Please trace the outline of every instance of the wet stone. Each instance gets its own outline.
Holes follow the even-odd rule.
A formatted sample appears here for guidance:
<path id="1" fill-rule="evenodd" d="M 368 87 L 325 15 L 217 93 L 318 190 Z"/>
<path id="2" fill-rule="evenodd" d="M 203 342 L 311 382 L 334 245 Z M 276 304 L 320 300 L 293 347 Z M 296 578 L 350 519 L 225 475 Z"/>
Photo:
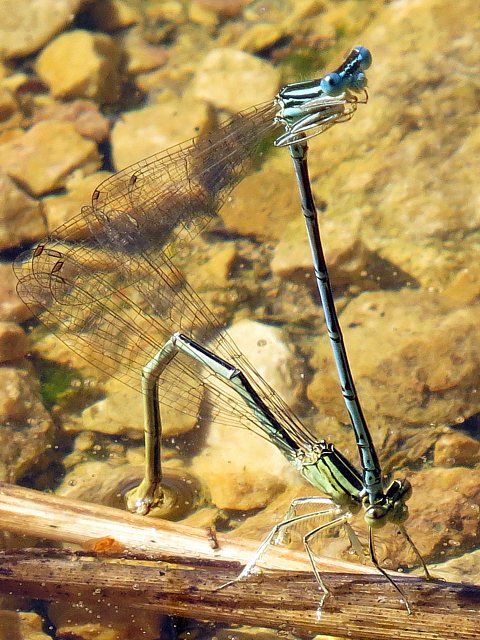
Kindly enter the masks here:
<path id="1" fill-rule="evenodd" d="M 271 65 L 251 55 L 238 50 L 227 48 L 210 50 L 201 63 L 192 82 L 192 89 L 195 96 L 212 104 L 216 107 L 235 113 L 253 105 L 273 98 L 277 92 L 280 81 L 279 71 Z"/>
<path id="2" fill-rule="evenodd" d="M 245 428 L 227 425 L 214 421 L 209 430 L 206 445 L 202 451 L 192 462 L 192 472 L 207 485 L 213 502 L 218 508 L 244 510 L 259 508 L 265 506 L 276 495 L 284 489 L 288 478 L 296 473 L 277 448 L 265 439 Z M 300 392 L 294 369 L 296 364 L 290 351 L 282 340 L 281 332 L 271 327 L 247 320 L 236 323 L 229 330 L 229 334 L 263 378 L 269 382 L 288 404 L 294 406 Z"/>
<path id="3" fill-rule="evenodd" d="M 21 125 L 23 118 L 23 116 L 20 110 L 19 105 L 12 92 L 7 86 L 0 86 L 0 130 L 6 129 Z"/>
<path id="4" fill-rule="evenodd" d="M 0 4 L 0 57 L 11 58 L 23 57 L 36 51 L 45 44 L 57 33 L 70 24 L 81 4 L 81 0 L 34 0 L 3 0 Z"/>
<path id="5" fill-rule="evenodd" d="M 8 362 L 18 360 L 24 357 L 28 351 L 29 343 L 27 336 L 21 327 L 15 323 L 11 322 L 0 322 L 0 363 Z"/>
<path id="6" fill-rule="evenodd" d="M 107 397 L 84 410 L 82 416 L 81 428 L 114 435 L 125 435 L 137 439 L 144 439 L 144 412 L 142 398 L 138 392 L 112 379 L 105 386 Z M 187 432 L 194 428 L 197 423 L 196 418 L 175 411 L 162 404 L 161 410 L 162 424 L 162 433 L 164 437 L 169 437 Z"/>
<path id="7" fill-rule="evenodd" d="M 109 32 L 113 32 L 133 25 L 141 21 L 141 14 L 129 3 L 122 0 L 102 0 L 102 2 L 95 2 L 89 12 L 91 18 L 98 29 Z"/>
<path id="8" fill-rule="evenodd" d="M 281 238 L 285 231 L 286 224 L 292 219 L 292 211 L 297 212 L 299 208 L 295 185 L 291 172 L 283 166 L 283 160 L 275 157 L 266 161 L 260 170 L 242 180 L 222 207 L 219 213 L 227 229 L 232 232 L 246 236 L 254 236 L 260 240 Z"/>
<path id="9" fill-rule="evenodd" d="M 67 192 L 60 195 L 48 196 L 43 199 L 44 212 L 47 220 L 48 228 L 50 232 L 79 214 L 83 206 L 90 206 L 92 201 L 92 195 L 95 189 L 107 178 L 111 175 L 109 172 L 102 171 L 74 180 L 70 180 L 66 186 Z"/>
<path id="10" fill-rule="evenodd" d="M 434 454 L 434 465 L 447 467 L 460 466 L 469 466 L 474 465 L 480 462 L 480 442 L 464 433 L 451 431 L 439 437 L 435 445 Z"/>
<path id="11" fill-rule="evenodd" d="M 218 23 L 219 19 L 217 15 L 208 8 L 192 1 L 189 6 L 188 18 L 191 22 L 201 26 L 207 29 L 216 27 Z"/>
<path id="12" fill-rule="evenodd" d="M 17 185 L 6 173 L 0 170 L 0 250 L 13 247 L 39 239 L 44 236 L 46 231 L 45 223 L 42 213 L 42 204 L 31 197 L 21 189 Z"/>
<path id="13" fill-rule="evenodd" d="M 203 293 L 228 287 L 230 280 L 230 275 L 233 264 L 237 256 L 235 243 L 231 242 L 226 242 L 221 244 L 209 245 L 205 243 L 198 255 L 194 250 L 189 257 L 188 264 L 185 265 L 185 275 L 188 282 L 193 288 L 198 293 L 203 297 Z"/>
<path id="14" fill-rule="evenodd" d="M 336 287 L 361 283 L 365 280 L 365 272 L 372 261 L 372 256 L 365 246 L 361 239 L 361 217 L 354 212 L 348 216 L 348 225 L 343 217 L 327 218 L 321 221 L 321 234 L 330 276 Z M 299 211 L 297 216 L 288 223 L 275 249 L 271 265 L 273 273 L 283 278 L 291 278 L 301 274 L 303 280 L 312 273 L 312 259 L 303 217 Z"/>
<path id="15" fill-rule="evenodd" d="M 19 478 L 37 462 L 51 444 L 53 435 L 53 426 L 50 416 L 43 406 L 39 393 L 39 382 L 28 368 L 16 368 L 9 366 L 1 366 L 0 372 L 0 476 L 2 480 L 13 482 Z"/>
<path id="16" fill-rule="evenodd" d="M 82 137 L 93 140 L 97 143 L 105 141 L 108 137 L 110 128 L 110 124 L 107 118 L 102 115 L 97 105 L 93 101 L 77 99 L 67 103 L 55 102 L 40 109 L 35 112 L 32 125 L 47 120 L 52 120 L 64 122 L 71 122 L 77 131 Z"/>
<path id="17" fill-rule="evenodd" d="M 408 532 L 426 560 L 451 557 L 476 546 L 480 533 L 479 506 L 480 496 L 480 470 L 461 467 L 447 468 L 430 468 L 409 476 L 413 487 L 412 497 L 408 502 L 410 516 L 406 524 Z M 401 563 L 408 558 L 414 563 L 414 558 L 402 538 L 391 535 L 382 539 L 388 544 L 389 558 Z"/>
<path id="18" fill-rule="evenodd" d="M 19 640 L 50 640 L 51 636 L 43 632 L 44 626 L 44 619 L 38 613 L 14 611 L 0 610 L 0 627 L 5 630 L 15 630 L 15 638 Z"/>
<path id="19" fill-rule="evenodd" d="M 49 618 L 55 626 L 58 637 L 65 638 L 74 638 L 78 640 L 157 640 L 159 636 L 158 630 L 161 623 L 161 618 L 158 613 L 147 611 L 136 611 L 132 614 L 132 609 L 121 604 L 112 603 L 111 607 L 101 604 L 90 602 L 86 605 L 80 606 L 78 602 L 63 602 L 58 604 L 50 604 L 48 608 Z"/>
<path id="20" fill-rule="evenodd" d="M 452 280 L 447 287 L 442 290 L 442 296 L 454 304 L 461 305 L 466 305 L 480 299 L 480 265 L 476 262 L 468 267 L 460 270 Z"/>
<path id="21" fill-rule="evenodd" d="M 238 15 L 242 11 L 243 7 L 247 4 L 247 0 L 194 0 L 194 3 L 222 17 L 233 17 Z"/>
<path id="22" fill-rule="evenodd" d="M 90 173 L 96 169 L 100 163 L 97 147 L 95 143 L 82 137 L 78 134 L 74 125 L 67 122 L 45 121 L 37 124 L 21 135 L 8 142 L 0 145 L 0 165 L 4 170 L 8 174 L 22 185 L 31 193 L 38 196 L 65 186 L 68 175 L 80 167 L 86 173 Z"/>
<path id="23" fill-rule="evenodd" d="M 156 46 L 146 45 L 140 42 L 131 44 L 127 41 L 125 48 L 128 57 L 127 68 L 128 72 L 134 75 L 151 71 L 163 66 L 168 61 L 168 48 L 161 46 Z"/>
<path id="24" fill-rule="evenodd" d="M 115 167 L 119 170 L 137 161 L 163 151 L 169 147 L 186 139 L 197 136 L 207 129 L 210 123 L 210 113 L 208 107 L 197 100 L 184 98 L 180 101 L 172 101 L 146 107 L 140 110 L 128 112 L 116 123 L 111 133 L 112 156 Z"/>
<path id="25" fill-rule="evenodd" d="M 88 32 L 83 30 L 74 30 L 60 35 L 43 50 L 37 61 L 37 71 L 42 80 L 48 85 L 53 96 L 63 98 L 91 98 L 100 103 L 112 103 L 117 101 L 120 91 L 120 76 L 121 50 L 112 38 L 104 34 Z"/>
<path id="26" fill-rule="evenodd" d="M 407 424 L 420 425 L 453 423 L 478 411 L 478 400 L 475 390 L 480 362 L 480 347 L 478 341 L 478 325 L 480 321 L 480 306 L 449 310 L 439 295 L 418 290 L 405 290 L 397 292 L 373 292 L 365 293 L 352 300 L 340 317 L 352 369 L 355 373 L 357 389 L 370 425 L 381 430 L 384 435 L 391 429 Z M 317 347 L 312 362 L 317 371 L 308 389 L 308 396 L 322 411 L 348 423 L 338 389 L 338 384 L 328 342 L 325 337 Z"/>
<path id="27" fill-rule="evenodd" d="M 241 37 L 237 45 L 241 49 L 250 53 L 254 53 L 273 45 L 283 36 L 283 31 L 278 23 L 259 23 L 251 26 Z"/>
<path id="28" fill-rule="evenodd" d="M 32 314 L 28 308 L 18 296 L 16 292 L 17 281 L 10 263 L 0 263 L 0 321 L 7 321 L 22 322 L 27 319 L 31 318 Z"/>
<path id="29" fill-rule="evenodd" d="M 464 582 L 478 585 L 480 582 L 480 550 L 476 550 L 451 559 L 445 562 L 431 565 L 432 574 L 450 582 Z"/>
<path id="30" fill-rule="evenodd" d="M 56 490 L 57 495 L 72 499 L 76 499 L 120 508 L 124 508 L 124 499 L 122 492 L 129 483 L 138 481 L 138 471 L 121 459 L 97 460 L 88 460 L 87 452 L 82 452 L 77 458 L 83 458 L 83 462 L 79 461 L 70 469 Z M 67 460 L 71 464 L 74 460 Z"/>

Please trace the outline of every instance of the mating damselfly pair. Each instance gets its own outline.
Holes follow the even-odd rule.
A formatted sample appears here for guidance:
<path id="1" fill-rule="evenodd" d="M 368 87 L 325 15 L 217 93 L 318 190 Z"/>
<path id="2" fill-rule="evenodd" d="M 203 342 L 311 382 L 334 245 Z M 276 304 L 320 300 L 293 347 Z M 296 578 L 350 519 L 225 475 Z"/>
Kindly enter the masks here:
<path id="1" fill-rule="evenodd" d="M 142 483 L 128 494 L 128 509 L 145 514 L 162 499 L 161 442 L 161 409 L 164 405 L 188 414 L 200 410 L 229 425 L 247 427 L 273 442 L 306 480 L 329 496 L 295 500 L 286 518 L 272 530 L 239 577 L 251 575 L 268 545 L 280 537 L 285 527 L 318 515 L 332 516 L 328 522 L 308 533 L 304 540 L 316 579 L 324 595 L 328 594 L 315 563 L 309 540 L 322 529 L 343 525 L 359 554 L 362 548 L 348 522 L 352 514 L 362 510 L 369 529 L 370 558 L 410 606 L 404 593 L 376 560 L 373 531 L 391 521 L 415 550 L 428 578 L 428 570 L 402 524 L 409 514 L 405 503 L 412 491 L 409 482 L 395 480 L 385 489 L 379 462 L 354 386 L 331 291 L 308 173 L 306 140 L 351 117 L 366 94 L 366 70 L 372 62 L 369 50 L 357 46 L 338 69 L 318 80 L 283 87 L 273 102 L 253 107 L 232 117 L 216 131 L 143 160 L 106 179 L 94 192 L 90 206 L 16 261 L 19 294 L 39 319 L 76 352 L 103 371 L 142 391 L 145 417 L 145 475 Z M 354 430 L 362 468 L 362 474 L 330 443 L 316 439 L 246 360 L 225 332 L 220 333 L 218 320 L 187 283 L 175 263 L 215 215 L 233 188 L 247 173 L 259 143 L 266 134 L 278 130 L 275 146 L 288 146 L 293 161 L 312 251 L 316 278 L 344 398 Z M 314 505 L 315 513 L 295 515 L 298 504 Z"/>

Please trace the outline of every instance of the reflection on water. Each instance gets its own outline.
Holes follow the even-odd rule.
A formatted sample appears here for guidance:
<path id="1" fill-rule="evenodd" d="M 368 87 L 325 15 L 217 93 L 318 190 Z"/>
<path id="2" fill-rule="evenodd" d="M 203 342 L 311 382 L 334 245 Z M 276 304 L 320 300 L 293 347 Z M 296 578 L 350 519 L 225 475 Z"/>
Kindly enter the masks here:
<path id="1" fill-rule="evenodd" d="M 431 0 L 418 6 L 400 3 L 352 2 L 263 2 L 197 0 L 193 2 L 99 2 L 52 11 L 47 0 L 34 21 L 20 2 L 11 9 L 16 38 L 4 37 L 0 142 L 0 165 L 4 203 L 0 222 L 2 339 L 2 479 L 95 501 L 118 501 L 115 487 L 98 491 L 113 465 L 125 470 L 118 487 L 122 490 L 143 461 L 141 396 L 111 380 L 34 323 L 15 295 L 10 259 L 90 204 L 95 187 L 121 166 L 210 129 L 229 112 L 272 98 L 280 83 L 305 79 L 337 66 L 344 53 L 361 41 L 373 51 L 374 63 L 369 73 L 369 102 L 351 120 L 311 142 L 310 165 L 324 243 L 354 377 L 384 469 L 413 482 L 408 530 L 429 563 L 452 560 L 434 573 L 478 583 L 478 503 L 479 327 L 478 203 L 478 35 L 469 17 L 476 4 L 467 0 L 452 13 L 448 0 Z M 177 264 L 223 325 L 231 327 L 244 354 L 318 436 L 331 441 L 354 463 L 358 457 L 346 416 L 314 288 L 309 252 L 287 151 L 263 146 L 256 170 L 240 183 L 205 234 L 183 248 Z M 196 421 L 174 412 L 165 413 L 165 464 L 178 474 L 187 473 L 203 488 L 201 522 L 193 509 L 183 517 L 196 525 L 260 539 L 295 496 L 311 492 L 271 445 L 245 430 L 218 431 L 207 420 Z M 161 622 L 149 613 L 121 619 L 72 603 L 72 608 L 48 607 L 49 636 L 86 635 L 85 625 L 114 626 L 116 637 L 219 637 L 224 631 L 188 622 Z M 387 527 L 378 534 L 385 566 L 408 568 L 415 562 L 400 538 Z M 319 543 L 322 554 L 351 557 L 346 537 L 335 532 Z M 30 345 L 16 322 L 34 329 Z M 292 531 L 292 545 L 301 545 L 301 531 Z M 362 522 L 353 523 L 363 540 Z"/>

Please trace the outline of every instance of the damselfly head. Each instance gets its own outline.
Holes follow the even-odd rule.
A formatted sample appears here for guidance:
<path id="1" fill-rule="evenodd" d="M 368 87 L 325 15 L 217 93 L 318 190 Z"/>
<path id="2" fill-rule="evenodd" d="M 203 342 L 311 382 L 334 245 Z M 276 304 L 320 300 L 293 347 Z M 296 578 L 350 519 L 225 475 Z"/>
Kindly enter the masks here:
<path id="1" fill-rule="evenodd" d="M 399 524 L 404 523 L 408 518 L 409 513 L 406 501 L 412 496 L 412 488 L 410 482 L 406 479 L 402 481 L 398 480 L 394 480 L 387 489 L 383 497 L 373 505 L 369 505 L 367 496 L 363 497 L 363 502 L 365 509 L 364 517 L 370 528 L 381 528 L 388 522 Z"/>

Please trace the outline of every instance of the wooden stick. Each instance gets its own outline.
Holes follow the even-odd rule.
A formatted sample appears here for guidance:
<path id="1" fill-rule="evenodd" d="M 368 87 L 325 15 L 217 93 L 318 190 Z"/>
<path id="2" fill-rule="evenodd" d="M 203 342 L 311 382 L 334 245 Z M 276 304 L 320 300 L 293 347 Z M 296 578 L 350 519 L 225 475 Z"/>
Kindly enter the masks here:
<path id="1" fill-rule="evenodd" d="M 13 533 L 75 544 L 85 549 L 95 550 L 97 540 L 100 547 L 105 537 L 111 539 L 112 550 L 123 550 L 131 554 L 140 555 L 162 560 L 183 558 L 183 561 L 214 560 L 246 564 L 257 549 L 260 542 L 217 534 L 218 549 L 213 550 L 211 538 L 206 529 L 199 529 L 164 520 L 140 516 L 105 506 L 68 499 L 0 482 L 0 529 Z M 304 553 L 278 547 L 272 547 L 262 564 L 265 568 L 301 571 L 310 571 L 310 564 Z M 337 560 L 323 558 L 318 560 L 322 571 L 336 571 L 352 573 L 377 573 L 373 568 Z"/>
<path id="2" fill-rule="evenodd" d="M 408 593 L 414 612 L 409 616 L 394 590 L 378 575 L 328 574 L 328 585 L 331 591 L 317 620 L 319 591 L 311 573 L 276 572 L 217 591 L 211 585 L 220 585 L 236 576 L 236 570 L 227 569 L 212 560 L 199 567 L 177 568 L 165 563 L 153 562 L 97 560 L 69 552 L 35 549 L 28 552 L 5 552 L 1 558 L 0 591 L 32 598 L 92 602 L 112 608 L 121 607 L 147 608 L 152 611 L 233 624 L 244 624 L 288 630 L 292 633 L 332 634 L 353 637 L 359 640 L 384 640 L 388 639 L 416 640 L 420 637 L 429 640 L 477 640 L 480 621 L 480 587 L 395 578 Z"/>
<path id="3" fill-rule="evenodd" d="M 218 534 L 219 550 L 213 550 L 207 532 L 173 523 L 140 517 L 102 506 L 83 503 L 0 483 L 0 527 L 9 531 L 77 543 L 84 547 L 124 555 L 122 562 L 86 552 L 78 553 L 54 550 L 5 551 L 0 560 L 0 592 L 56 601 L 65 597 L 71 602 L 86 600 L 106 605 L 140 607 L 165 613 L 234 624 L 248 624 L 300 632 L 352 636 L 358 639 L 383 640 L 390 638 L 408 640 L 420 637 L 429 640 L 477 639 L 480 625 L 480 587 L 428 581 L 395 574 L 395 579 L 407 593 L 414 611 L 409 617 L 395 592 L 379 574 L 330 573 L 326 579 L 330 592 L 318 620 L 319 588 L 301 554 L 276 547 L 269 566 L 297 567 L 287 572 L 277 570 L 218 591 L 214 588 L 234 578 L 239 571 L 233 560 L 243 562 L 256 547 L 258 542 L 231 540 Z M 333 570 L 334 562 L 325 567 L 319 563 L 320 571 Z M 100 542 L 106 539 L 114 542 L 103 547 Z M 307 571 L 298 573 L 298 565 L 307 567 Z M 133 555 L 141 556 L 145 561 L 133 559 Z M 168 560 L 170 564 L 160 563 L 158 558 Z"/>

